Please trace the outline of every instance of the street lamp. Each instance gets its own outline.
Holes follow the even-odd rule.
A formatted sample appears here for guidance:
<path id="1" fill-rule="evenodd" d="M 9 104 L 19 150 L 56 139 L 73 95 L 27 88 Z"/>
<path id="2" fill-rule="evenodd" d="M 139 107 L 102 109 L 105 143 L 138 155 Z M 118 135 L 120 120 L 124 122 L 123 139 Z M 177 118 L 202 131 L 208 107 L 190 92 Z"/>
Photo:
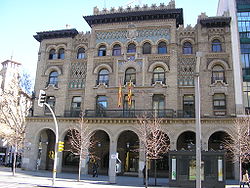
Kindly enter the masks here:
<path id="1" fill-rule="evenodd" d="M 195 83 L 195 115 L 196 133 L 196 188 L 201 188 L 201 129 L 200 110 L 200 87 L 199 78 L 200 66 L 202 54 L 202 52 L 197 52 L 196 55 L 196 66 L 194 75 Z"/>

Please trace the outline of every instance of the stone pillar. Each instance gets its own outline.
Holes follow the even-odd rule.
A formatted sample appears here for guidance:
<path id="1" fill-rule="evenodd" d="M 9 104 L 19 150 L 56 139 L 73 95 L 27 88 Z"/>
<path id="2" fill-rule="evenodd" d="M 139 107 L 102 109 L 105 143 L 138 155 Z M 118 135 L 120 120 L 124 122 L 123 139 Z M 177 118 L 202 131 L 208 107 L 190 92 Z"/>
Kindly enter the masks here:
<path id="1" fill-rule="evenodd" d="M 139 158 L 139 165 L 138 176 L 141 178 L 143 178 L 143 172 L 142 171 L 144 167 L 145 163 L 145 152 L 143 148 L 141 147 L 142 145 L 140 141 L 140 145 Z"/>
<path id="2" fill-rule="evenodd" d="M 86 158 L 87 159 L 83 159 L 82 162 L 81 170 L 81 174 L 86 175 L 88 174 L 88 159 Z"/>
<path id="3" fill-rule="evenodd" d="M 112 138 L 110 141 L 110 149 L 109 164 L 109 181 L 111 184 L 115 184 L 116 182 L 116 156 L 117 148 L 117 144 Z"/>
<path id="4" fill-rule="evenodd" d="M 62 156 L 63 158 L 62 152 L 58 152 L 57 157 L 58 158 L 57 161 L 58 159 L 57 164 L 57 173 L 60 173 L 62 170 Z"/>

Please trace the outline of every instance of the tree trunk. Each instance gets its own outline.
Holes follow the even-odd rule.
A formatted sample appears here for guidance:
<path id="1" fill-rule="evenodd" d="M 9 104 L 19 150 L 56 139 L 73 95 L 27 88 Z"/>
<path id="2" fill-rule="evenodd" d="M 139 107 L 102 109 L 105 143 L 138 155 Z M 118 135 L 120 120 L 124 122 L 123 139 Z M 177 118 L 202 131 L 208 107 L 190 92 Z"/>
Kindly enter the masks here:
<path id="1" fill-rule="evenodd" d="M 155 183 L 155 187 L 157 184 L 157 180 L 156 167 L 156 159 L 154 159 L 154 171 Z"/>
<path id="2" fill-rule="evenodd" d="M 79 163 L 78 176 L 78 181 L 80 181 L 81 177 L 81 173 L 82 159 L 82 150 L 81 148 L 80 158 L 79 159 Z"/>
<path id="3" fill-rule="evenodd" d="M 12 155 L 12 165 L 11 163 L 12 167 L 12 171 L 14 177 L 15 175 L 16 167 L 15 169 L 16 165 L 16 155 L 17 145 L 16 143 L 14 150 L 13 156 L 14 155 L 13 157 Z"/>
<path id="4" fill-rule="evenodd" d="M 146 156 L 146 160 L 145 171 L 145 188 L 149 187 L 148 186 L 148 167 L 147 158 Z"/>

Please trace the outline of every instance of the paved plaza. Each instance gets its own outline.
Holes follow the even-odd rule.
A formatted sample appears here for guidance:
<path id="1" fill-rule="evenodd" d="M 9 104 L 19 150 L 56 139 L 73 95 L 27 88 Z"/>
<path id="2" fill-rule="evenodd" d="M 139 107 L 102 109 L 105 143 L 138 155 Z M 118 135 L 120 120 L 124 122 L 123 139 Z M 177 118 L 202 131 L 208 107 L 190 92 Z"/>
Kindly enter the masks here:
<path id="1" fill-rule="evenodd" d="M 93 178 L 89 175 L 83 175 L 80 182 L 76 182 L 77 174 L 67 173 L 58 173 L 55 185 L 55 187 L 62 188 L 120 188 L 143 187 L 143 178 L 118 176 L 117 179 L 117 184 L 109 184 L 108 180 L 108 176 L 101 176 Z M 52 173 L 47 171 L 24 171 L 20 169 L 17 169 L 16 176 L 13 177 L 10 168 L 0 167 L 0 188 L 21 188 L 44 187 L 51 187 L 52 183 Z M 153 186 L 154 182 L 154 178 L 150 178 L 149 182 L 150 186 L 148 187 L 160 188 L 161 187 L 167 188 L 168 179 L 164 178 L 158 178 L 157 181 L 158 186 Z M 228 181 L 226 188 L 239 188 L 239 185 L 232 185 L 237 183 L 234 181 Z"/>

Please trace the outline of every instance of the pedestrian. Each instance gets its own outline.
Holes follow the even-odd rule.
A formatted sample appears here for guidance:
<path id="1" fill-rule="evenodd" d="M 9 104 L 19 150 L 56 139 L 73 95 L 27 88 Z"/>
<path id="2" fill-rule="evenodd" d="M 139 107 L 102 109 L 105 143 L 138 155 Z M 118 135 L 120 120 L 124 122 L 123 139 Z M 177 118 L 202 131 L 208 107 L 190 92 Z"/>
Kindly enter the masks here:
<path id="1" fill-rule="evenodd" d="M 240 188 L 241 188 L 241 185 L 243 185 L 243 188 L 244 188 L 244 185 L 248 185 L 249 188 L 249 178 L 248 171 L 246 170 L 244 175 L 243 176 L 242 180 L 240 184 Z"/>
<path id="2" fill-rule="evenodd" d="M 97 162 L 94 162 L 92 169 L 93 171 L 93 177 L 98 177 L 98 168 L 99 166 Z"/>
<path id="3" fill-rule="evenodd" d="M 143 173 L 143 180 L 145 186 L 146 183 L 146 165 L 144 165 L 144 167 L 142 171 Z M 148 181 L 149 179 L 149 170 L 148 168 L 147 179 Z"/>

